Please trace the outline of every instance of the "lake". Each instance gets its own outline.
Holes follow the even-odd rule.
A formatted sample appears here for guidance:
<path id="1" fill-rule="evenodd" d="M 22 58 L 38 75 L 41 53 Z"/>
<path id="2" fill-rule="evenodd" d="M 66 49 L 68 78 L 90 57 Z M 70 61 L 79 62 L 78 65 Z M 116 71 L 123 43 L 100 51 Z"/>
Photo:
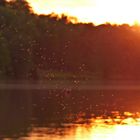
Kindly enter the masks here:
<path id="1" fill-rule="evenodd" d="M 137 90 L 117 90 L 113 89 L 95 90 L 74 90 L 67 88 L 63 89 L 52 89 L 48 90 L 44 89 L 43 90 L 39 89 L 29 89 L 25 90 L 15 89 L 4 89 L 0 91 L 0 136 L 2 140 L 66 140 L 122 140 L 133 140 L 131 139 L 140 140 L 140 134 L 139 132 L 140 128 L 140 90 L 136 89 Z"/>

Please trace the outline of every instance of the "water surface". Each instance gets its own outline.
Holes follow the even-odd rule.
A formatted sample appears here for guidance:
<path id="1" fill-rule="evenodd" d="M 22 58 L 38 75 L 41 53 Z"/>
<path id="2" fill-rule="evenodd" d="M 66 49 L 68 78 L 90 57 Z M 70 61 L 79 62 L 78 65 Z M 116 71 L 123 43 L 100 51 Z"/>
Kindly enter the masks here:
<path id="1" fill-rule="evenodd" d="M 134 139 L 136 140 L 140 139 L 140 101 L 140 97 L 139 90 L 79 90 L 75 90 L 65 89 L 63 90 L 5 90 L 1 91 L 0 96 L 0 135 L 1 139 L 6 140 L 65 140 L 65 139 L 70 140 L 121 140 L 121 139 L 126 140 Z"/>

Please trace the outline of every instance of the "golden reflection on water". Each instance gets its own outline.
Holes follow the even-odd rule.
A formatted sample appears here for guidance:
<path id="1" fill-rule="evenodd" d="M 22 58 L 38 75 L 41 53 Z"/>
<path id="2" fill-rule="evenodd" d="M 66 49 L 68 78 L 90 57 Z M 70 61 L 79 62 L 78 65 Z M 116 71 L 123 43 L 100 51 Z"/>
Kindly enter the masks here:
<path id="1" fill-rule="evenodd" d="M 85 121 L 85 118 L 80 118 L 74 123 L 63 123 L 56 127 L 55 124 L 53 124 L 49 127 L 33 127 L 32 131 L 28 134 L 28 137 L 23 137 L 19 139 L 24 140 L 140 140 L 140 115 L 139 113 L 135 114 L 135 115 L 125 111 L 124 116 L 122 116 L 118 115 L 111 118 L 112 117 L 102 118 L 104 117 L 99 117 L 91 118 Z"/>

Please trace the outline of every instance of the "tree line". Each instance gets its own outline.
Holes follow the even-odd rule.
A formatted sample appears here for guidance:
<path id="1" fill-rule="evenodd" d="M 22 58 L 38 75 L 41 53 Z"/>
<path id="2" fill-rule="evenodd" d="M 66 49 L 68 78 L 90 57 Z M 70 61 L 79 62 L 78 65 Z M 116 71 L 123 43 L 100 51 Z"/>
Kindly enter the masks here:
<path id="1" fill-rule="evenodd" d="M 91 23 L 79 23 L 73 24 L 68 16 L 63 15 L 59 17 L 53 13 L 48 15 L 36 15 L 32 10 L 29 4 L 24 0 L 12 0 L 9 2 L 2 0 L 0 2 L 0 79 L 14 79 L 23 80 L 36 79 L 34 80 L 43 79 L 48 79 L 51 77 L 55 78 L 56 73 L 62 75 L 62 79 L 68 72 L 72 75 L 85 75 L 91 77 L 96 80 L 114 80 L 112 79 L 139 80 L 140 78 L 140 64 L 139 66 L 140 58 L 140 28 L 137 26 L 130 26 L 126 24 L 120 25 L 112 25 L 108 23 L 96 26 Z"/>

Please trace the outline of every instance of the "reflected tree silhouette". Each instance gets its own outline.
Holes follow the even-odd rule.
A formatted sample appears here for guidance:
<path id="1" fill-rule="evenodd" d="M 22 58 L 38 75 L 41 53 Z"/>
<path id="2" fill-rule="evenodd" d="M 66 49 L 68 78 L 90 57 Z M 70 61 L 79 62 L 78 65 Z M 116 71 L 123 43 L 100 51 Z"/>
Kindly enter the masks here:
<path id="1" fill-rule="evenodd" d="M 32 114 L 32 102 L 31 93 L 29 92 L 24 92 L 20 91 L 20 93 L 16 91 L 1 91 L 0 96 L 0 135 L 4 137 L 20 137 L 21 135 L 25 135 L 30 130 Z"/>

